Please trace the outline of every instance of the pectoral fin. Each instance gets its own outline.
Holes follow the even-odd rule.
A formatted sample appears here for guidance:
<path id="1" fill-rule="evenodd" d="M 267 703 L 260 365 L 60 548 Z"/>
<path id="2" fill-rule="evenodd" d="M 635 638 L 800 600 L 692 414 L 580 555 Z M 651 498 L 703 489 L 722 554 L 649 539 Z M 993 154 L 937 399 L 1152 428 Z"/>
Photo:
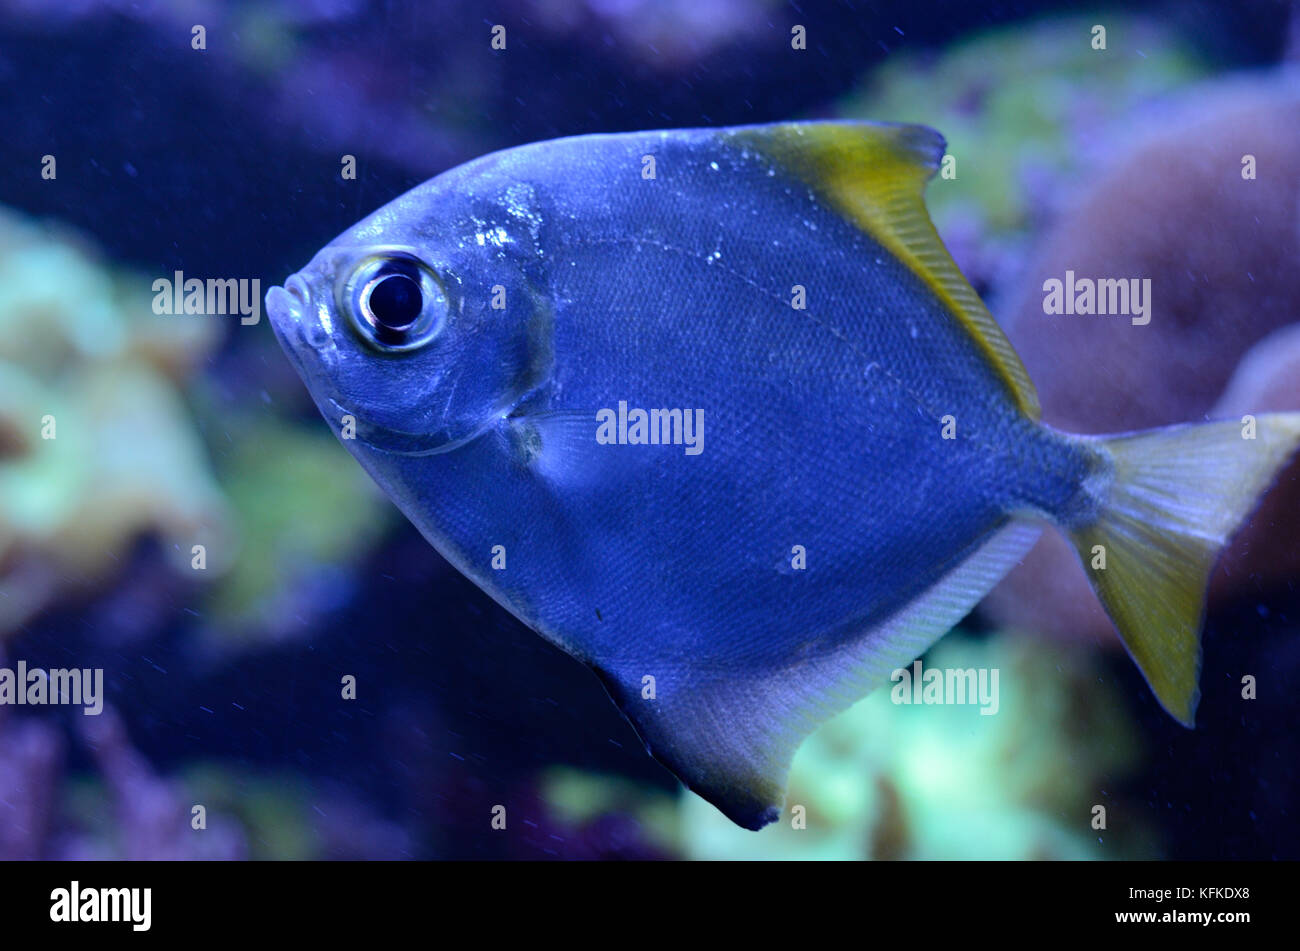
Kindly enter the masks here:
<path id="1" fill-rule="evenodd" d="M 595 411 L 547 411 L 521 413 L 506 419 L 506 437 L 510 440 L 513 456 L 522 465 L 526 465 L 552 486 L 568 488 L 600 485 L 632 461 L 626 452 L 598 441 L 599 422 Z"/>

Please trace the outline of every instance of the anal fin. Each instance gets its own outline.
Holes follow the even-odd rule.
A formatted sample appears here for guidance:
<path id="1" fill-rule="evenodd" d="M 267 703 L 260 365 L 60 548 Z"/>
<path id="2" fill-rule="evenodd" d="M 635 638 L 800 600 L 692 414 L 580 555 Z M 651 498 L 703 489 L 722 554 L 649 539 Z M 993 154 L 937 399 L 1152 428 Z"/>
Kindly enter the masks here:
<path id="1" fill-rule="evenodd" d="M 635 726 L 651 754 L 693 790 L 742 827 L 757 830 L 779 818 L 787 774 L 796 748 L 818 726 L 887 681 L 891 672 L 912 662 L 966 615 L 991 587 L 1024 556 L 1039 535 L 1039 527 L 1015 521 L 1006 525 L 922 595 L 890 618 L 829 652 L 793 658 L 779 668 L 760 671 L 695 669 L 689 666 L 656 667 L 652 659 L 618 659 L 617 666 L 597 660 L 597 671 L 617 705 Z M 647 673 L 655 677 L 654 698 L 643 698 L 643 679 Z"/>

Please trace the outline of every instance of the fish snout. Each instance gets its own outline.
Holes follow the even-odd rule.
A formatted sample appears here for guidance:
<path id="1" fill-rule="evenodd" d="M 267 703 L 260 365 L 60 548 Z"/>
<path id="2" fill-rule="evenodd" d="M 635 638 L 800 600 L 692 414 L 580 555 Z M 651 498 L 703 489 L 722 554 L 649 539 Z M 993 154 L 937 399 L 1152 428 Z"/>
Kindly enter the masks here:
<path id="1" fill-rule="evenodd" d="M 266 298 L 267 310 L 274 328 L 282 343 L 291 351 L 304 347 L 312 351 L 320 352 L 330 346 L 332 322 L 327 307 L 314 300 L 311 284 L 296 272 L 287 279 L 284 286 L 276 286 L 269 289 Z"/>

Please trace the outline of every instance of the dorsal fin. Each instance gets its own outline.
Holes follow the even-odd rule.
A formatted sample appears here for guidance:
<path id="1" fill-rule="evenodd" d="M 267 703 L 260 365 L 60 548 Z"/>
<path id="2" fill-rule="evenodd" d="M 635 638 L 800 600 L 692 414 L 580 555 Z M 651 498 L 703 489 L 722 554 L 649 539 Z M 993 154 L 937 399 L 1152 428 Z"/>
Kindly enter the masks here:
<path id="1" fill-rule="evenodd" d="M 931 289 L 970 333 L 1005 382 L 1019 408 L 1034 420 L 1040 417 L 1040 409 L 1035 389 L 1010 342 L 949 255 L 932 223 L 923 200 L 923 189 L 938 168 L 946 146 L 942 135 L 921 125 L 862 122 L 811 122 L 748 127 L 732 131 L 732 136 L 766 155 L 825 198 L 838 213 L 869 234 L 908 266 Z"/>

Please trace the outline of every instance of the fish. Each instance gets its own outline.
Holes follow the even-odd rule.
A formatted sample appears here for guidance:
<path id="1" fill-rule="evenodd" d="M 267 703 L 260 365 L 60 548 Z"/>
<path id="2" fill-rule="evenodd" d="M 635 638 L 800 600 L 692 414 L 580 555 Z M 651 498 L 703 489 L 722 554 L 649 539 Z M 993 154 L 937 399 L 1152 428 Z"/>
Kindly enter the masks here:
<path id="1" fill-rule="evenodd" d="M 272 328 L 330 428 L 443 558 L 540 635 L 592 669 L 655 759 L 739 826 L 757 830 L 781 817 L 789 763 L 803 738 L 917 658 L 966 615 L 1047 528 L 1065 533 L 1086 566 L 1093 588 L 1160 704 L 1183 725 L 1195 723 L 1206 581 L 1217 554 L 1300 443 L 1300 413 L 1278 413 L 1104 436 L 1071 435 L 1042 423 L 1034 387 L 1008 339 L 946 251 L 922 196 L 946 152 L 940 133 L 911 124 L 822 121 L 565 137 L 494 152 L 447 171 L 393 200 L 340 235 L 265 298 Z"/>

